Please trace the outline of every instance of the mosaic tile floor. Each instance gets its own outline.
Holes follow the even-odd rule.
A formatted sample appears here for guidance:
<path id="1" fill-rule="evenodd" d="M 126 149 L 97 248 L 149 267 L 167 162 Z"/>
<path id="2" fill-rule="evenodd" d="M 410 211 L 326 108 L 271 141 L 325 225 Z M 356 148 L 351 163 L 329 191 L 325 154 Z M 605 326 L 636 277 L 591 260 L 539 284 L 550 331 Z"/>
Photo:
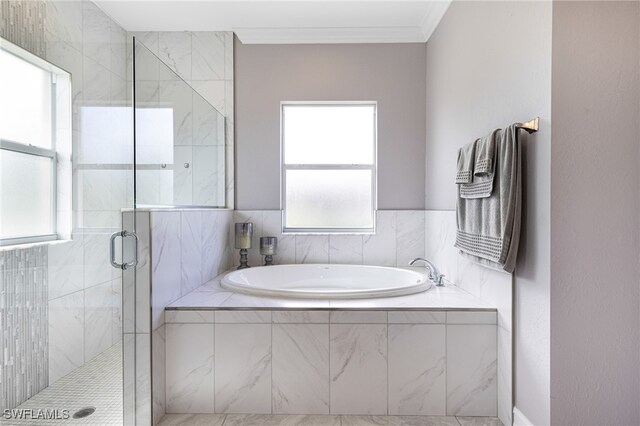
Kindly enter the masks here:
<path id="1" fill-rule="evenodd" d="M 166 414 L 158 426 L 502 426 L 500 420 L 494 417 L 413 416 L 349 416 L 315 415 L 268 415 L 208 414 Z"/>
<path id="2" fill-rule="evenodd" d="M 19 406 L 17 410 L 68 410 L 71 415 L 82 408 L 91 406 L 97 408 L 93 414 L 83 419 L 55 419 L 45 420 L 39 419 L 7 420 L 4 416 L 0 417 L 0 425 L 22 426 L 29 425 L 37 426 L 64 425 L 70 424 L 77 425 L 98 425 L 102 426 L 117 425 L 122 425 L 122 348 L 119 342 L 81 367 L 56 382 Z"/>

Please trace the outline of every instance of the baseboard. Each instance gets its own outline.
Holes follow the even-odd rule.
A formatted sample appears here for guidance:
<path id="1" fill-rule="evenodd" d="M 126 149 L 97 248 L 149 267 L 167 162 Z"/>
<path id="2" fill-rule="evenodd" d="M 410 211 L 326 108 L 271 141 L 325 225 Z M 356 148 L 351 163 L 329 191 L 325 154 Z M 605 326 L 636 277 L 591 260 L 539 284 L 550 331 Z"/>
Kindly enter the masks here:
<path id="1" fill-rule="evenodd" d="M 522 412 L 516 407 L 514 407 L 513 412 L 513 426 L 534 426 L 532 422 L 530 422 Z"/>

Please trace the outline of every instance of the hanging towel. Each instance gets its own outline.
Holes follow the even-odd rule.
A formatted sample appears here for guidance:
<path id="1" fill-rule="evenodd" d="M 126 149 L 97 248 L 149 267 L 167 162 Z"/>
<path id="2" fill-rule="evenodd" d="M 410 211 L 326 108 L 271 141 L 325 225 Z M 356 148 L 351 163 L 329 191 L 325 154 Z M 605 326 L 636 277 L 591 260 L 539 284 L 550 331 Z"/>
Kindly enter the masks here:
<path id="1" fill-rule="evenodd" d="M 471 183 L 462 183 L 459 190 L 460 197 L 469 199 L 490 197 L 493 189 L 494 171 L 496 151 L 496 134 L 500 130 L 496 129 L 488 135 L 480 139 L 476 142 L 475 149 L 474 171 Z"/>
<path id="2" fill-rule="evenodd" d="M 471 183 L 473 180 L 473 168 L 475 161 L 475 152 L 477 140 L 464 146 L 458 150 L 457 171 L 455 182 L 456 184 Z"/>
<path id="3" fill-rule="evenodd" d="M 521 222 L 521 170 L 520 149 L 517 133 L 518 129 L 515 124 L 506 129 L 495 132 L 496 155 L 495 155 L 493 192 L 489 197 L 472 199 L 457 197 L 457 232 L 455 246 L 460 250 L 462 255 L 476 262 L 492 268 L 508 272 L 514 271 L 518 247 Z"/>

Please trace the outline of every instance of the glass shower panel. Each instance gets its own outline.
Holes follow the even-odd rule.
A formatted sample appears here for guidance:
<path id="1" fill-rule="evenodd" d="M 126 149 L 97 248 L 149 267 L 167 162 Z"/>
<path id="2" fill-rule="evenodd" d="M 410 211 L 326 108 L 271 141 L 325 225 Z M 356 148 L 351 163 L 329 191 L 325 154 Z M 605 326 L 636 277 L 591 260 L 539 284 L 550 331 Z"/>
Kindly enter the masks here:
<path id="1" fill-rule="evenodd" d="M 136 206 L 180 206 L 225 207 L 225 145 L 224 116 L 140 42 L 135 41 L 135 83 L 136 191 Z"/>
<path id="2" fill-rule="evenodd" d="M 123 211 L 134 209 L 134 153 L 132 92 L 128 91 L 126 34 L 91 2 L 52 2 L 23 2 L 3 9 L 7 19 L 0 21 L 0 27 L 11 22 L 12 31 L 1 31 L 13 40 L 0 39 L 0 209 L 0 228 L 13 230 L 11 235 L 0 235 L 7 243 L 0 250 L 0 301 L 3 363 L 0 367 L 0 423 L 32 425 L 59 423 L 118 425 L 123 423 L 123 322 L 122 302 L 135 287 L 135 273 L 123 286 L 123 270 L 111 267 L 113 262 L 130 262 L 134 259 L 135 238 L 116 238 L 110 246 L 110 238 L 123 232 Z M 56 30 L 83 18 L 101 22 L 96 31 L 106 30 L 106 50 L 95 48 L 96 41 L 80 31 L 53 35 L 43 29 L 45 20 Z M 46 241 L 27 245 L 8 239 L 17 234 L 38 237 L 48 233 Z M 42 35 L 42 50 L 26 49 L 25 40 Z M 125 224 L 127 232 L 135 232 L 135 223 Z M 98 59 L 92 56 L 96 51 L 107 52 Z M 36 418 L 29 416 L 41 412 L 45 416 Z M 37 15 L 42 21 L 26 20 Z M 29 37 L 14 37 L 28 32 Z"/>
<path id="3" fill-rule="evenodd" d="M 163 370 L 163 350 L 158 351 L 159 331 L 148 315 L 155 309 L 152 305 L 151 255 L 150 238 L 151 217 L 148 207 L 225 207 L 225 138 L 224 117 L 146 47 L 134 38 L 131 47 L 131 92 L 133 96 L 134 182 L 135 208 L 123 213 L 123 231 L 134 230 L 137 235 L 137 266 L 123 270 L 124 425 L 148 425 L 157 423 L 164 412 L 161 400 L 153 395 L 162 395 L 161 380 L 154 380 L 154 375 Z M 131 255 L 125 251 L 125 259 Z"/>

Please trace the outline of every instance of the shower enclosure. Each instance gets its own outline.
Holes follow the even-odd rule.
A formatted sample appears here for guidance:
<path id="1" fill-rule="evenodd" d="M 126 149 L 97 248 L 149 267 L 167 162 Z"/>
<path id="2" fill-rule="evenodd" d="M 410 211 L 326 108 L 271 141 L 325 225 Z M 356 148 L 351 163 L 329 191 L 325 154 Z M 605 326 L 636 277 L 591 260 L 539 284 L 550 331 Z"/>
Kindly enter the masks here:
<path id="1" fill-rule="evenodd" d="M 135 209 L 123 212 L 124 259 L 134 258 L 136 266 L 123 268 L 124 415 L 124 423 L 140 425 L 156 424 L 164 413 L 164 408 L 158 401 L 157 395 L 164 394 L 164 383 L 154 379 L 153 368 L 164 368 L 164 343 L 161 329 L 158 325 L 165 305 L 171 298 L 155 287 L 152 281 L 152 257 L 152 245 L 150 239 L 151 223 L 149 211 L 161 209 L 210 208 L 224 207 L 226 198 L 225 145 L 225 117 L 145 46 L 134 38 L 132 45 L 132 78 L 134 146 L 134 177 Z M 134 243 L 137 247 L 134 253 L 127 241 Z"/>
<path id="2" fill-rule="evenodd" d="M 0 17 L 0 263 L 0 327 L 2 346 L 0 353 L 0 424 L 64 423 L 114 424 L 152 425 L 159 421 L 152 411 L 152 321 L 148 223 L 140 223 L 138 213 L 154 209 L 225 207 L 226 200 L 225 117 L 142 44 L 131 37 L 89 1 L 56 2 L 3 2 Z M 78 15 L 96 27 L 75 27 Z M 106 42 L 95 34 L 97 27 L 110 31 Z M 28 37 L 12 28 L 37 28 Z M 27 136 L 10 130 L 11 122 Z"/>
<path id="3" fill-rule="evenodd" d="M 112 60 L 82 44 L 83 37 L 62 39 L 45 28 L 45 22 L 26 22 L 30 17 L 47 15 L 55 23 L 54 9 L 61 4 L 32 2 L 3 2 L 2 16 L 11 20 L 12 27 L 7 27 L 7 21 L 0 22 L 4 37 L 0 41 L 0 219 L 1 321 L 2 327 L 1 399 L 2 424 L 35 424 L 52 420 L 81 422 L 80 417 L 97 424 L 122 424 L 122 271 L 111 267 L 109 245 L 111 234 L 122 231 L 121 210 L 134 207 L 134 152 L 132 132 L 132 104 L 127 95 L 126 36 L 124 31 L 115 31 L 109 45 Z M 73 8 L 87 19 L 103 17 L 92 3 L 69 2 L 64 7 Z M 122 244 L 113 244 L 113 257 L 122 258 Z M 12 30 L 18 28 L 43 29 L 32 33 Z M 20 38 L 19 34 L 29 34 L 38 40 Z"/>

